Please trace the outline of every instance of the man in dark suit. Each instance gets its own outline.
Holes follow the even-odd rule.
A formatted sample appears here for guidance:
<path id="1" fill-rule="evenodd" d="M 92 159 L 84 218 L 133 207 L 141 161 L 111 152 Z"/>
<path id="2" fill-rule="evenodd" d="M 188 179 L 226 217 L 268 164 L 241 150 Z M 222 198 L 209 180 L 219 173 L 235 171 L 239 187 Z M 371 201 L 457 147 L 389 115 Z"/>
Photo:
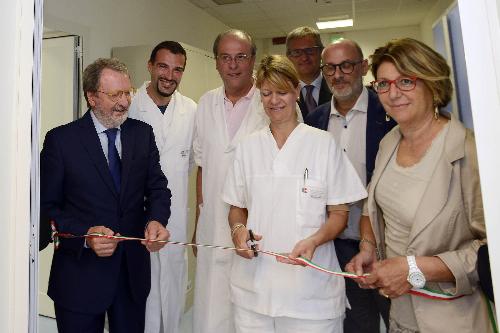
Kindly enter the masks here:
<path id="1" fill-rule="evenodd" d="M 322 54 L 323 65 L 322 71 L 333 94 L 331 102 L 322 105 L 306 117 L 306 124 L 331 132 L 334 136 L 338 145 L 342 148 L 349 158 L 365 186 L 369 183 L 374 169 L 375 160 L 380 140 L 395 126 L 395 122 L 387 117 L 377 95 L 374 91 L 363 86 L 363 78 L 368 70 L 368 62 L 363 57 L 361 49 L 357 43 L 349 40 L 340 40 L 326 47 Z M 346 279 L 346 291 L 351 307 L 346 313 L 346 318 L 344 322 L 344 332 L 349 333 L 379 332 L 381 314 L 388 328 L 389 301 L 373 290 L 361 289 L 352 279 Z M 374 246 L 359 238 L 359 221 L 362 209 L 362 201 L 350 205 L 348 226 L 344 231 L 335 241 L 335 246 L 340 265 L 343 269 L 353 256 L 358 253 L 360 246 Z"/>
<path id="2" fill-rule="evenodd" d="M 131 84 L 126 67 L 116 59 L 98 59 L 84 70 L 83 89 L 90 110 L 80 119 L 47 132 L 41 156 L 41 216 L 53 222 L 58 232 L 79 235 L 90 233 L 101 233 L 105 235 L 120 235 L 150 239 L 167 240 L 170 233 L 165 229 L 170 213 L 170 192 L 159 164 L 159 156 L 151 126 L 127 117 L 130 102 Z M 120 241 L 114 239 L 90 238 L 62 238 L 58 249 L 54 251 L 49 283 L 48 295 L 54 300 L 58 332 L 103 332 L 105 315 L 108 315 L 110 332 L 143 332 L 146 299 L 150 289 L 150 259 L 148 251 L 158 251 L 164 244 L 152 242 Z"/>
<path id="3" fill-rule="evenodd" d="M 324 48 L 318 31 L 309 27 L 299 27 L 290 32 L 286 37 L 287 56 L 294 65 L 299 75 L 300 80 L 299 84 L 301 91 L 298 104 L 302 113 L 303 119 L 318 106 L 325 103 L 329 103 L 332 95 L 327 83 L 321 73 L 320 67 L 321 61 L 321 52 Z"/>

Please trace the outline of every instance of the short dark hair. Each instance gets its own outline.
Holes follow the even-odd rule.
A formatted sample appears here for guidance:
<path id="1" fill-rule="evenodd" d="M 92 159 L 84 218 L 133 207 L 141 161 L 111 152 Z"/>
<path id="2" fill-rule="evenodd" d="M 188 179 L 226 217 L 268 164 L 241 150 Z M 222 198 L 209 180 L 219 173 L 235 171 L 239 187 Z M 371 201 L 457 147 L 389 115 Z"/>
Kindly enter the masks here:
<path id="1" fill-rule="evenodd" d="M 287 34 L 286 39 L 286 47 L 288 51 L 289 49 L 289 45 L 292 40 L 308 37 L 312 37 L 314 39 L 316 46 L 323 48 L 323 43 L 322 43 L 319 31 L 311 27 L 305 26 L 300 27 L 296 28 Z"/>
<path id="2" fill-rule="evenodd" d="M 87 92 L 96 92 L 99 88 L 101 74 L 104 69 L 108 69 L 125 74 L 129 76 L 128 70 L 125 64 L 120 61 L 116 58 L 98 58 L 92 63 L 86 67 L 83 73 L 83 88 L 84 96 L 87 102 L 87 106 L 90 107 L 87 96 Z"/>
<path id="3" fill-rule="evenodd" d="M 152 50 L 149 61 L 153 64 L 155 63 L 157 53 L 161 50 L 164 49 L 169 51 L 173 54 L 179 54 L 183 55 L 185 59 L 184 66 L 186 65 L 187 57 L 186 51 L 181 44 L 175 41 L 164 41 L 155 46 L 156 47 Z"/>
<path id="4" fill-rule="evenodd" d="M 241 30 L 233 29 L 231 29 L 226 31 L 219 34 L 216 38 L 213 45 L 213 53 L 215 58 L 217 58 L 218 54 L 218 47 L 220 43 L 221 40 L 225 37 L 231 35 L 247 41 L 250 44 L 251 48 L 251 55 L 255 57 L 257 49 L 255 42 L 254 42 L 252 37 L 247 33 Z"/>

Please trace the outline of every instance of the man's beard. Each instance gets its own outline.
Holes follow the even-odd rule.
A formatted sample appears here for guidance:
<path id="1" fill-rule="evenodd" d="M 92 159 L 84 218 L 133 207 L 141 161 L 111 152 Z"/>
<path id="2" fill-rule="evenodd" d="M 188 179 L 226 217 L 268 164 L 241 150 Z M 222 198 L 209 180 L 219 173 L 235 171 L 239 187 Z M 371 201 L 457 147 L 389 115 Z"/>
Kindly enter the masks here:
<path id="1" fill-rule="evenodd" d="M 170 97 L 176 91 L 178 84 L 175 80 L 171 80 L 159 78 L 157 82 L 156 89 L 158 94 L 163 97 Z M 167 92 L 160 90 L 160 81 L 163 80 L 169 82 L 167 83 L 172 83 L 174 84 L 174 88 L 170 91 L 172 92 Z"/>
<path id="2" fill-rule="evenodd" d="M 361 92 L 363 87 L 362 80 L 362 79 L 354 81 L 350 86 L 345 80 L 341 79 L 334 79 L 334 84 L 337 83 L 342 83 L 347 84 L 345 88 L 341 90 L 336 90 L 335 85 L 332 85 L 332 93 L 336 99 L 343 100 L 347 100 L 354 97 L 354 96 L 358 97 Z"/>
<path id="3" fill-rule="evenodd" d="M 117 128 L 123 124 L 127 118 L 128 114 L 128 109 L 126 109 L 118 107 L 114 107 L 113 110 L 113 114 L 116 114 L 116 112 L 120 112 L 118 116 L 113 117 L 112 115 L 108 115 L 103 112 L 99 110 L 93 110 L 96 117 L 103 126 L 107 128 Z"/>

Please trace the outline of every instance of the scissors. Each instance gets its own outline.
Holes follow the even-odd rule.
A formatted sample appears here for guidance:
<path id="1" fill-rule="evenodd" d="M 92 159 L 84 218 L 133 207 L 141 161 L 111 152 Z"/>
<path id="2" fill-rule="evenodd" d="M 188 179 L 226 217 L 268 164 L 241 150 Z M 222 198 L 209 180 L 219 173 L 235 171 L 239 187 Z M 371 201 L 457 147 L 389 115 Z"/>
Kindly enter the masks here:
<path id="1" fill-rule="evenodd" d="M 255 257 L 258 257 L 258 252 L 256 246 L 254 235 L 252 230 L 250 229 L 249 229 L 250 243 L 251 241 L 250 247 L 253 251 Z"/>

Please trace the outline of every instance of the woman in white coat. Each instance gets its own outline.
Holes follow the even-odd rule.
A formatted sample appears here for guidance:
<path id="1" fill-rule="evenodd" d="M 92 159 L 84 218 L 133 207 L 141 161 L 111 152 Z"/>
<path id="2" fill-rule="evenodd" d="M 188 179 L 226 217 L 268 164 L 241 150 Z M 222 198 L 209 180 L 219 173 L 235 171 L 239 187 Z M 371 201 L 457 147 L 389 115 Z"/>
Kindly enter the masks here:
<path id="1" fill-rule="evenodd" d="M 297 73 L 289 60 L 282 56 L 267 56 L 262 61 L 257 74 L 257 83 L 266 114 L 270 119 L 270 126 L 254 133 L 244 140 L 236 150 L 234 163 L 228 174 L 222 199 L 230 205 L 229 222 L 233 244 L 239 248 L 248 248 L 247 242 L 250 238 L 249 229 L 253 230 L 261 248 L 281 253 L 290 253 L 288 263 L 294 263 L 293 258 L 302 256 L 330 269 L 340 270 L 332 240 L 346 227 L 348 213 L 348 203 L 366 198 L 366 191 L 349 161 L 336 145 L 330 133 L 313 128 L 298 122 L 295 107 L 299 92 L 299 82 Z M 241 251 L 234 259 L 231 276 L 231 299 L 234 305 L 236 332 L 248 333 L 301 332 L 342 332 L 343 320 L 346 303 L 344 283 L 343 279 L 297 265 L 286 265 L 269 256 L 261 255 L 257 257 L 250 251 Z"/>

